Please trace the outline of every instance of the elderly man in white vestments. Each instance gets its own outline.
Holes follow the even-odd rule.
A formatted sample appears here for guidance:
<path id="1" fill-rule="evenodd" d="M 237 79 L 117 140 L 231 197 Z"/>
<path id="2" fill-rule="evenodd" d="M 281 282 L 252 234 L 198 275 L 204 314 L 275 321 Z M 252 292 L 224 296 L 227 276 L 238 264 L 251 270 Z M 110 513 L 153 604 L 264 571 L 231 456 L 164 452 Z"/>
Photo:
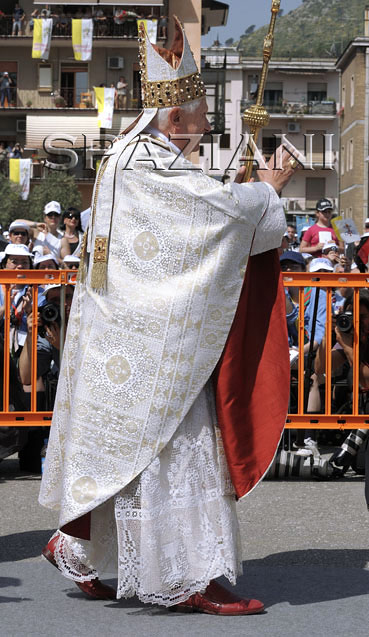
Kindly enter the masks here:
<path id="1" fill-rule="evenodd" d="M 234 480 L 230 473 L 233 441 L 222 434 L 218 422 L 227 420 L 220 404 L 215 402 L 214 371 L 224 354 L 234 328 L 248 262 L 277 248 L 285 229 L 284 213 L 277 194 L 293 175 L 294 167 L 283 152 L 281 169 L 258 171 L 262 183 L 242 184 L 242 170 L 234 183 L 225 186 L 202 173 L 185 158 L 189 136 L 210 131 L 203 84 L 181 26 L 175 19 L 176 34 L 170 51 L 151 45 L 144 30 L 140 34 L 140 56 L 144 111 L 104 156 L 97 176 L 81 266 L 70 316 L 40 496 L 43 506 L 60 510 L 60 527 L 42 552 L 47 559 L 91 597 L 102 598 L 138 596 L 141 601 L 186 610 L 226 615 L 260 613 L 264 607 L 258 600 L 240 599 L 213 581 L 223 574 L 233 585 L 242 568 L 235 502 L 260 479 L 272 460 L 281 431 L 287 407 L 286 399 L 279 414 L 271 413 L 270 420 L 279 420 L 277 435 L 268 436 L 273 447 L 264 457 L 252 477 L 237 464 Z M 250 350 L 257 364 L 247 381 L 257 385 L 267 347 L 263 345 L 259 353 Z M 101 573 L 118 573 L 117 592 L 99 580 Z M 268 327 L 273 310 L 263 310 L 262 322 Z M 241 483 L 247 473 L 248 486 L 234 487 L 238 470 Z M 276 374 L 275 355 L 271 355 L 266 366 Z M 247 448 L 248 423 L 242 422 L 243 442 Z M 284 336 L 282 319 L 279 329 Z"/>

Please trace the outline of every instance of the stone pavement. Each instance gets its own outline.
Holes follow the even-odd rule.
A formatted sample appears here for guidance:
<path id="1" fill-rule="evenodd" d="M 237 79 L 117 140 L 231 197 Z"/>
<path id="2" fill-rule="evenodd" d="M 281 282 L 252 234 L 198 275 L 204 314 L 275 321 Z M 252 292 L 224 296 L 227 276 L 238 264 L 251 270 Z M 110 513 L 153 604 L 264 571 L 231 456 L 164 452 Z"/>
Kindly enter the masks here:
<path id="1" fill-rule="evenodd" d="M 87 600 L 80 591 L 40 557 L 40 551 L 57 525 L 57 515 L 38 506 L 39 477 L 19 472 L 16 459 L 0 462 L 1 515 L 0 522 L 0 637 L 132 637 L 213 636 L 298 637 L 368 637 L 369 581 L 369 517 L 365 505 L 363 479 L 353 474 L 341 481 L 329 482 L 301 481 L 265 481 L 238 505 L 244 552 L 244 574 L 238 581 L 237 592 L 264 600 L 266 612 L 258 616 L 224 618 L 206 615 L 174 613 L 154 606 L 145 607 L 136 599 L 115 602 Z"/>

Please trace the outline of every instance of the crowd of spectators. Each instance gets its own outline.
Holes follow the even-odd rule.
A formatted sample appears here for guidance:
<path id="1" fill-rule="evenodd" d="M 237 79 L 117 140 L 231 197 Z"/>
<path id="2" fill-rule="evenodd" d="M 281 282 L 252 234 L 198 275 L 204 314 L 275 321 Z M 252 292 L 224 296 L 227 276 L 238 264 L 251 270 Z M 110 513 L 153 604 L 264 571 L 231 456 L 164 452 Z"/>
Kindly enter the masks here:
<path id="1" fill-rule="evenodd" d="M 304 395 L 304 412 L 317 414 L 324 410 L 324 391 L 332 391 L 332 413 L 338 413 L 344 403 L 344 414 L 351 410 L 352 405 L 346 404 L 351 400 L 354 332 L 350 321 L 353 305 L 353 288 L 337 287 L 332 290 L 331 301 L 332 329 L 332 388 L 327 389 L 325 385 L 327 306 L 327 293 L 324 287 L 306 286 L 303 291 L 304 315 L 304 366 L 305 372 Z M 339 241 L 331 225 L 333 206 L 329 199 L 323 198 L 316 203 L 316 224 L 304 227 L 299 238 L 294 224 L 289 224 L 280 249 L 280 259 L 281 269 L 288 281 L 288 275 L 300 272 L 321 273 L 363 272 L 356 256 L 357 251 L 369 234 L 369 219 L 366 220 L 363 238 L 355 247 L 352 260 L 346 255 L 344 242 Z M 298 286 L 288 285 L 285 287 L 286 315 L 290 351 L 292 386 L 290 412 L 297 412 L 297 396 L 292 387 L 298 385 L 299 306 L 301 299 Z M 363 391 L 369 388 L 369 292 L 365 289 L 360 292 L 360 340 L 359 367 L 360 387 Z M 311 455 L 319 457 L 317 430 L 298 430 L 292 447 L 297 455 L 306 456 Z M 347 314 L 350 329 L 345 331 L 337 318 L 343 313 Z M 338 378 L 341 384 L 337 390 L 336 383 Z"/>
<path id="2" fill-rule="evenodd" d="M 44 208 L 44 217 L 42 222 L 17 218 L 1 236 L 0 269 L 19 271 L 26 269 L 38 269 L 52 272 L 61 268 L 78 271 L 80 261 L 79 254 L 81 246 L 82 231 L 80 211 L 73 206 L 63 211 L 58 201 L 49 201 Z M 46 283 L 38 286 L 37 329 L 37 410 L 52 410 L 59 370 L 59 356 L 61 341 L 67 325 L 74 289 L 73 285 L 64 286 L 62 297 L 60 285 Z M 12 386 L 9 398 L 10 410 L 26 410 L 30 408 L 32 345 L 32 329 L 34 313 L 32 287 L 20 280 L 19 284 L 14 283 L 10 287 L 10 370 L 12 378 Z M 25 470 L 40 471 L 40 452 L 47 432 L 37 428 L 32 428 L 29 434 L 18 432 L 13 428 L 2 428 L 0 434 L 0 460 L 19 450 L 20 467 Z M 0 348 L 4 351 L 4 341 L 5 286 L 0 285 Z M 60 310 L 61 297 L 64 299 L 64 312 Z M 71 273 L 69 281 L 75 280 L 75 274 Z M 60 321 L 63 313 L 65 322 Z M 2 375 L 3 365 L 0 369 Z M 2 388 L 2 377 L 0 383 Z"/>
<path id="3" fill-rule="evenodd" d="M 122 6 L 109 7 L 109 6 L 73 7 L 67 4 L 51 5 L 45 4 L 44 8 L 35 8 L 28 16 L 20 5 L 16 3 L 11 13 L 7 14 L 0 10 L 0 35 L 9 35 L 16 36 L 33 35 L 34 19 L 53 18 L 53 36 L 71 37 L 71 23 L 72 19 L 92 18 L 94 23 L 94 37 L 114 37 L 137 38 L 137 19 L 157 19 L 157 38 L 162 39 L 167 39 L 167 29 L 168 17 L 159 13 L 159 8 L 141 7 L 130 6 L 126 8 Z"/>

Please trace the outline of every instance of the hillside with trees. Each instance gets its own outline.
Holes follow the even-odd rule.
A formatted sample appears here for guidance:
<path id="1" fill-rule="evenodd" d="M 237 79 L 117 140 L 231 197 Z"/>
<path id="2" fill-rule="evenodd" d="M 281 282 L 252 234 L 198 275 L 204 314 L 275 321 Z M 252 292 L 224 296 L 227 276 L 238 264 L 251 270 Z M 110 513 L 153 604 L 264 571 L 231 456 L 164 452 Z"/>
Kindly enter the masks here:
<path id="1" fill-rule="evenodd" d="M 304 58 L 309 57 L 337 58 L 353 38 L 364 34 L 364 10 L 369 0 L 303 0 L 303 5 L 283 16 L 283 0 L 281 4 L 281 15 L 277 18 L 273 56 L 286 58 L 293 57 Z M 244 57 L 261 57 L 263 41 L 268 29 L 268 25 L 255 30 L 253 25 L 246 24 L 245 30 L 238 43 L 238 48 Z"/>

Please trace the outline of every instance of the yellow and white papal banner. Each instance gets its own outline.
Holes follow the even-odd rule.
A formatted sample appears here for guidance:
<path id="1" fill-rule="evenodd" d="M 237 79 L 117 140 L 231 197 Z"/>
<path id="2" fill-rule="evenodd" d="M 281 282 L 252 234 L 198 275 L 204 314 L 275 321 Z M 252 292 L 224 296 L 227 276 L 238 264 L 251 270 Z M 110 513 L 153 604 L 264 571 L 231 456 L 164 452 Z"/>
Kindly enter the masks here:
<path id="1" fill-rule="evenodd" d="M 21 186 L 21 198 L 25 201 L 28 197 L 30 189 L 31 165 L 31 159 L 18 159 L 11 158 L 9 161 L 9 179 Z"/>
<path id="2" fill-rule="evenodd" d="M 92 54 L 93 30 L 93 19 L 72 19 L 72 42 L 75 59 L 81 61 L 87 61 L 91 60 Z"/>
<path id="3" fill-rule="evenodd" d="M 94 87 L 96 98 L 98 110 L 98 121 L 97 123 L 99 128 L 112 128 L 112 124 L 114 108 L 114 104 L 115 88 L 98 87 Z"/>
<path id="4" fill-rule="evenodd" d="M 141 23 L 143 23 L 145 28 L 148 35 L 149 40 L 152 44 L 156 44 L 157 40 L 157 25 L 158 21 L 155 19 L 151 20 L 143 19 L 138 19 L 137 22 L 138 31 Z"/>
<path id="5" fill-rule="evenodd" d="M 37 58 L 47 60 L 49 57 L 51 39 L 53 22 L 52 18 L 47 18 L 43 19 L 34 19 L 33 37 L 32 58 Z"/>

